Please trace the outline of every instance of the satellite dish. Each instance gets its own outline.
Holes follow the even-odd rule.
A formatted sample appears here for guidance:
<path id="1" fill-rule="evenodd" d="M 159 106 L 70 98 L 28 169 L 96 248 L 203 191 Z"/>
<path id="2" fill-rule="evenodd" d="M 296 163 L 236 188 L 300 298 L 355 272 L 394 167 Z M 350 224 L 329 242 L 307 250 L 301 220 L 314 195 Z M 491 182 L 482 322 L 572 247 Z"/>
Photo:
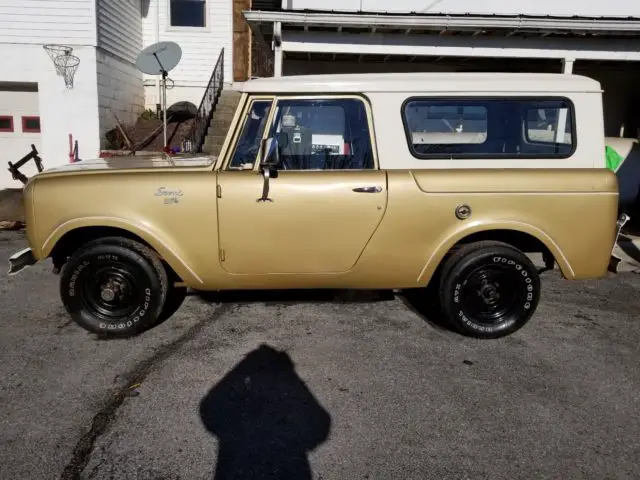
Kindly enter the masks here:
<path id="1" fill-rule="evenodd" d="M 137 57 L 136 64 L 137 69 L 146 74 L 151 75 L 162 75 L 162 99 L 163 121 L 164 138 L 163 149 L 166 153 L 167 141 L 167 127 L 166 123 L 167 117 L 166 98 L 166 79 L 169 72 L 177 66 L 181 58 L 182 51 L 178 43 L 165 41 L 153 44 L 145 48 Z"/>
<path id="2" fill-rule="evenodd" d="M 136 62 L 136 67 L 145 74 L 154 75 L 162 75 L 167 73 L 176 67 L 181 59 L 182 51 L 178 43 L 165 41 L 153 44 L 145 48 L 138 56 Z"/>

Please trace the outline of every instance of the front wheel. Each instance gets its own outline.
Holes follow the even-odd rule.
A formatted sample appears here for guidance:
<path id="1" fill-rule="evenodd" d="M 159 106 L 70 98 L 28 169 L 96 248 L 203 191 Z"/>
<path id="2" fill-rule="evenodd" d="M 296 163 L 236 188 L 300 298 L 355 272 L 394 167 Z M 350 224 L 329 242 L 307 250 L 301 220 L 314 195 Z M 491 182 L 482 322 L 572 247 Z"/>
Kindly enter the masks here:
<path id="1" fill-rule="evenodd" d="M 158 320 L 163 310 L 167 294 L 167 276 L 161 264 L 148 248 L 127 239 L 107 239 L 93 242 L 79 249 L 69 260 L 63 271 L 60 282 L 61 298 L 72 319 L 83 328 L 94 333 L 111 336 L 128 336 L 136 334 L 154 325 Z"/>
<path id="2" fill-rule="evenodd" d="M 159 324 L 165 321 L 174 315 L 178 310 L 181 306 L 185 300 L 187 295 L 187 287 L 179 287 L 173 286 L 169 288 L 164 306 L 157 323 Z"/>
<path id="3" fill-rule="evenodd" d="M 452 326 L 464 335 L 480 338 L 496 338 L 506 336 L 522 328 L 530 319 L 536 310 L 540 296 L 540 282 L 537 269 L 526 255 L 517 249 L 507 244 L 496 242 L 481 242 L 464 246 L 449 258 L 444 267 L 440 287 L 440 300 L 443 310 Z"/>

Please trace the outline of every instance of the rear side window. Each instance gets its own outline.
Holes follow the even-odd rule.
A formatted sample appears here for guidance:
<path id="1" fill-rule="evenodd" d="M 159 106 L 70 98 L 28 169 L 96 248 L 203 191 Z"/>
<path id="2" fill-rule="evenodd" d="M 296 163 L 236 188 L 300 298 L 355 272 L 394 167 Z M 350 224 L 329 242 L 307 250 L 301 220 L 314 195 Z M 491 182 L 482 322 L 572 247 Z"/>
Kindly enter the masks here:
<path id="1" fill-rule="evenodd" d="M 410 150 L 415 157 L 423 159 L 513 158 L 567 158 L 575 151 L 574 113 L 571 101 L 561 98 L 517 98 L 413 98 L 406 101 L 402 108 L 403 122 Z"/>

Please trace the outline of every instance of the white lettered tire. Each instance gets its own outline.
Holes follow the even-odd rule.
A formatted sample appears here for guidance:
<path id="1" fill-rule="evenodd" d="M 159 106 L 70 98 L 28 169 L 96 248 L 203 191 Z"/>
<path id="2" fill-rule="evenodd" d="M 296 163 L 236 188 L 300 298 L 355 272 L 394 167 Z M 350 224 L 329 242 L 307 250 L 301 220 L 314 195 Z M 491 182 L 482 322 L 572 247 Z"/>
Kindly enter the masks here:
<path id="1" fill-rule="evenodd" d="M 526 255 L 510 245 L 499 242 L 478 242 L 461 247 L 447 261 L 442 271 L 439 296 L 442 309 L 452 327 L 464 335 L 479 338 L 496 338 L 506 336 L 520 329 L 530 320 L 537 308 L 540 296 L 540 281 L 537 269 Z"/>
<path id="2" fill-rule="evenodd" d="M 167 274 L 157 256 L 153 251 L 137 242 L 125 238 L 111 237 L 88 243 L 75 252 L 64 267 L 60 281 L 60 290 L 61 298 L 69 314 L 76 323 L 86 330 L 100 335 L 124 337 L 137 334 L 151 327 L 158 321 L 166 301 L 168 287 Z"/>

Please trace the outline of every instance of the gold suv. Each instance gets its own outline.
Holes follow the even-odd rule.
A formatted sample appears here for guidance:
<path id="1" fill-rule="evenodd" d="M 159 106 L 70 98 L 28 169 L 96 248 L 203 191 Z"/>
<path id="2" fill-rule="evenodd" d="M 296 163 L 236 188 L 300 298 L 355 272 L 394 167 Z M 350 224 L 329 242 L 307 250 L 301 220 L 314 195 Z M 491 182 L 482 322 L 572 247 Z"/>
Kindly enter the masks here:
<path id="1" fill-rule="evenodd" d="M 199 290 L 286 289 L 413 289 L 431 286 L 448 321 L 462 334 L 483 338 L 503 337 L 521 328 L 532 317 L 540 298 L 540 274 L 530 257 L 540 253 L 550 269 L 556 265 L 566 279 L 587 279 L 605 276 L 616 237 L 618 194 L 616 175 L 606 169 L 601 89 L 595 80 L 573 75 L 537 74 L 396 73 L 390 74 L 299 76 L 251 80 L 235 88 L 237 103 L 227 135 L 221 135 L 219 155 L 177 159 L 129 157 L 83 161 L 36 175 L 24 188 L 28 249 L 11 257 L 12 274 L 29 264 L 49 258 L 61 276 L 61 298 L 73 320 L 89 331 L 109 335 L 130 335 L 143 331 L 170 315 L 181 304 L 187 288 Z"/>

